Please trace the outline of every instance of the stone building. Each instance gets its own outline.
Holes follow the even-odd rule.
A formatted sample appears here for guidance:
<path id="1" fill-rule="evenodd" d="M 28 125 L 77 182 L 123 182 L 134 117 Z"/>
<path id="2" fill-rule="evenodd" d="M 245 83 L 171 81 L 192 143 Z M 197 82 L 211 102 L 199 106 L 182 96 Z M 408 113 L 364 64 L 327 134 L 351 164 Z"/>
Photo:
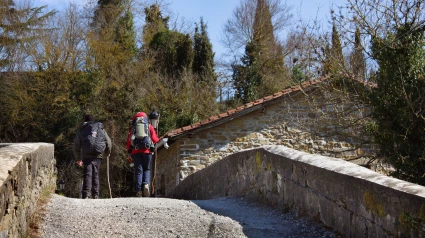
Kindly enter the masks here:
<path id="1" fill-rule="evenodd" d="M 298 150 L 310 153 L 342 158 L 370 167 L 371 158 L 375 156 L 377 149 L 365 132 L 364 126 L 367 119 L 368 107 L 360 103 L 353 96 L 347 97 L 346 90 L 337 90 L 338 85 L 325 78 L 321 78 L 316 80 L 303 83 L 265 97 L 191 125 L 167 132 L 163 137 L 168 139 L 167 145 L 168 149 L 164 149 L 164 142 L 160 141 L 156 162 L 155 194 L 159 196 L 170 196 L 174 187 L 188 176 L 236 152 L 265 145 L 283 145 Z M 371 86 L 367 83 L 356 83 L 360 86 Z"/>

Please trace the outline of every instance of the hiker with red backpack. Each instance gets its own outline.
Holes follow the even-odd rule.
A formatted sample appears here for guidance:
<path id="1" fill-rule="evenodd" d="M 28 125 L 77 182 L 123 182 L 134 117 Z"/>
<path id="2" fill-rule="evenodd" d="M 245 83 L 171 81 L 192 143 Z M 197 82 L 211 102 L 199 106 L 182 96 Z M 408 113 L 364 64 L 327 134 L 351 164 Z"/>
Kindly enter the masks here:
<path id="1" fill-rule="evenodd" d="M 133 164 L 134 162 L 135 184 L 136 197 L 150 197 L 150 193 L 149 189 L 151 177 L 150 170 L 152 159 L 152 152 L 154 152 L 155 145 L 159 140 L 156 132 L 153 126 L 149 122 L 147 115 L 143 112 L 138 112 L 133 116 L 132 120 L 132 124 L 129 130 L 126 146 L 127 151 L 131 157 Z"/>
<path id="2" fill-rule="evenodd" d="M 73 147 L 74 157 L 76 158 L 78 166 L 84 166 L 84 175 L 82 193 L 82 198 L 86 199 L 91 197 L 95 199 L 99 198 L 99 170 L 101 163 L 101 161 L 105 154 L 109 156 L 111 152 L 111 140 L 106 132 L 102 123 L 100 122 L 95 122 L 95 117 L 91 114 L 86 114 L 84 117 L 84 121 L 79 128 L 75 137 Z"/>

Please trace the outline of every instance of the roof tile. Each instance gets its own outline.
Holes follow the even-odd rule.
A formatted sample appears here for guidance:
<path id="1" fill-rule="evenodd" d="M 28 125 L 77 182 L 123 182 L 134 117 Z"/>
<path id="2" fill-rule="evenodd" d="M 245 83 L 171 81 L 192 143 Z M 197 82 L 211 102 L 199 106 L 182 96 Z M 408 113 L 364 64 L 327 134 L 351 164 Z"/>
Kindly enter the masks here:
<path id="1" fill-rule="evenodd" d="M 299 85 L 295 85 L 287 88 L 281 91 L 265 97 L 260 99 L 255 100 L 254 102 L 250 102 L 238 107 L 227 111 L 218 115 L 212 116 L 205 120 L 195 123 L 191 125 L 187 126 L 167 132 L 163 137 L 172 137 L 177 136 L 186 132 L 187 131 L 199 128 L 215 122 L 220 120 L 224 120 L 234 114 L 242 111 L 257 105 L 259 105 L 290 94 L 290 93 L 298 91 L 304 88 L 304 89 L 317 84 L 326 80 L 326 77 L 321 77 L 307 82 L 303 82 Z M 363 84 L 368 85 L 372 87 L 377 87 L 376 84 L 356 79 L 355 80 Z"/>

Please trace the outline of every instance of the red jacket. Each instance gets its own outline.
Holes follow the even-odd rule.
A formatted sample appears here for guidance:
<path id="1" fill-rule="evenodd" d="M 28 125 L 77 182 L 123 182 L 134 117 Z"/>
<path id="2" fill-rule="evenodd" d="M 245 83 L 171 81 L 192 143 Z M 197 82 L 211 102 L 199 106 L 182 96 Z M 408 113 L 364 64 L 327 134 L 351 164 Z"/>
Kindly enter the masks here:
<path id="1" fill-rule="evenodd" d="M 153 126 L 151 125 L 149 125 L 149 130 L 151 139 L 154 144 L 156 144 L 159 140 L 159 139 Z M 149 149 L 133 149 L 131 153 L 131 155 L 138 153 L 144 153 L 148 154 L 151 153 Z M 131 145 L 131 139 L 132 125 L 129 130 L 127 139 L 126 148 L 127 152 Z M 147 117 L 145 113 L 143 112 L 138 112 L 138 113 L 134 115 L 132 120 L 136 119 L 135 118 L 143 116 L 143 117 Z"/>

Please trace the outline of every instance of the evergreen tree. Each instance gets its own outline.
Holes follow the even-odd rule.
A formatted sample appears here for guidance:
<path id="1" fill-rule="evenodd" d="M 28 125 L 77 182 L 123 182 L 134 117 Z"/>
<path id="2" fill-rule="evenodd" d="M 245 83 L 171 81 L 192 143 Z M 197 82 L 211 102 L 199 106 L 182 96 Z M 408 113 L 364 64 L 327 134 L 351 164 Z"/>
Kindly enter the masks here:
<path id="1" fill-rule="evenodd" d="M 238 64 L 232 66 L 233 72 L 232 78 L 233 82 L 236 92 L 235 97 L 245 103 L 255 100 L 258 96 L 258 88 L 263 78 L 260 72 L 260 67 L 256 52 L 258 52 L 258 45 L 254 42 L 250 42 L 252 43 L 247 44 L 245 51 L 245 56 L 241 59 L 242 65 Z"/>
<path id="2" fill-rule="evenodd" d="M 194 56 L 193 49 L 193 42 L 190 36 L 173 30 L 168 30 L 168 23 L 169 17 L 163 17 L 158 5 L 155 4 L 145 9 L 146 18 L 145 21 L 146 23 L 143 29 L 143 39 L 144 43 L 142 57 L 148 60 L 153 59 L 153 70 L 173 79 L 174 80 L 178 80 L 182 72 L 187 69 L 191 69 Z"/>
<path id="3" fill-rule="evenodd" d="M 333 24 L 332 31 L 331 43 L 331 47 L 327 46 L 326 45 L 325 52 L 325 60 L 322 66 L 324 74 L 334 74 L 338 72 L 339 72 L 345 68 L 344 59 L 340 37 L 337 29 L 335 24 Z"/>
<path id="4" fill-rule="evenodd" d="M 393 175 L 401 179 L 425 185 L 425 122 L 424 118 L 425 104 L 425 51 L 424 28 L 410 22 L 399 26 L 394 33 L 389 33 L 383 38 L 376 36 L 372 38 L 372 57 L 378 61 L 379 68 L 374 78 L 378 86 L 372 90 L 369 103 L 372 107 L 372 116 L 377 123 L 370 128 L 376 141 L 380 146 L 380 150 L 383 156 L 389 160 L 396 170 Z"/>
<path id="5" fill-rule="evenodd" d="M 18 67 L 23 67 L 25 59 L 28 55 L 26 47 L 28 44 L 36 40 L 37 32 L 42 31 L 42 27 L 45 21 L 56 12 L 52 11 L 45 14 L 43 12 L 45 7 L 29 8 L 21 9 L 17 9 L 13 0 L 0 0 L 0 69 L 10 71 L 19 70 Z"/>
<path id="6" fill-rule="evenodd" d="M 102 41 L 110 41 L 117 44 L 116 45 L 112 44 L 111 47 L 118 47 L 120 52 L 122 52 L 121 57 L 125 63 L 132 60 L 137 55 L 136 36 L 134 28 L 134 18 L 130 8 L 130 0 L 98 0 L 98 7 L 95 11 L 95 16 L 93 24 L 95 30 Z"/>
<path id="7" fill-rule="evenodd" d="M 322 63 L 322 75 L 326 75 L 330 73 L 331 71 L 331 48 L 329 44 L 326 44 L 326 45 L 322 50 L 324 57 L 324 59 Z"/>
<path id="8" fill-rule="evenodd" d="M 273 28 L 271 16 L 269 6 L 266 0 L 257 0 L 257 3 L 253 27 L 253 41 L 256 42 L 260 57 L 259 60 L 265 62 L 269 59 L 274 57 L 275 49 L 276 45 Z"/>
<path id="9" fill-rule="evenodd" d="M 119 18 L 118 23 L 116 27 L 116 40 L 125 52 L 129 53 L 130 56 L 136 56 L 138 51 L 136 44 L 136 33 L 134 27 L 134 17 L 132 12 L 130 9 L 126 9 L 122 16 Z"/>
<path id="10" fill-rule="evenodd" d="M 343 55 L 341 42 L 338 30 L 337 29 L 335 24 L 333 24 L 332 31 L 332 50 L 331 48 L 332 59 L 334 67 L 342 69 L 344 68 L 344 57 Z"/>
<path id="11" fill-rule="evenodd" d="M 260 67 L 260 72 L 263 76 L 263 79 L 261 83 L 260 96 L 271 94 L 284 88 L 290 85 L 290 73 L 284 64 L 283 47 L 281 43 L 276 39 L 272 22 L 272 18 L 270 2 L 269 0 L 257 0 L 257 6 L 255 14 L 253 32 L 254 40 L 258 46 L 259 50 L 258 54 Z"/>
<path id="12" fill-rule="evenodd" d="M 234 72 L 232 76 L 236 90 L 239 94 L 236 96 L 241 98 L 244 103 L 245 102 L 273 93 L 286 87 L 290 84 L 289 73 L 284 65 L 283 56 L 283 47 L 279 44 L 275 38 L 270 9 L 269 0 L 257 0 L 252 32 L 252 40 L 246 45 L 245 54 L 241 59 L 242 63 L 241 65 L 234 64 L 232 67 Z"/>
<path id="13" fill-rule="evenodd" d="M 253 27 L 253 42 L 255 42 L 257 51 L 256 53 L 252 52 L 251 54 L 256 54 L 258 58 L 258 62 L 261 75 L 263 75 L 261 94 L 261 96 L 272 93 L 281 89 L 289 84 L 288 82 L 278 83 L 284 81 L 287 70 L 284 65 L 283 54 L 283 48 L 281 44 L 277 42 L 274 33 L 270 9 L 270 5 L 268 0 L 257 0 L 257 3 Z M 278 87 L 270 90 L 266 89 L 271 85 L 280 85 L 281 88 Z"/>
<path id="14" fill-rule="evenodd" d="M 354 46 L 354 50 L 351 55 L 350 59 L 351 67 L 352 71 L 355 76 L 356 77 L 360 79 L 364 79 L 365 75 L 366 66 L 364 56 L 362 51 L 362 47 L 360 35 L 360 30 L 358 27 L 356 28 Z"/>
<path id="15" fill-rule="evenodd" d="M 178 79 L 183 70 L 192 68 L 193 56 L 193 50 L 192 45 L 193 43 L 190 36 L 187 34 L 183 34 L 176 31 L 166 30 L 155 34 L 149 45 L 149 49 L 156 51 L 155 62 L 155 70 L 165 75 L 175 79 Z"/>
<path id="16" fill-rule="evenodd" d="M 145 24 L 143 28 L 143 42 L 145 45 L 149 45 L 156 33 L 163 32 L 163 31 L 168 30 L 168 25 L 169 17 L 163 17 L 158 5 L 154 4 L 149 7 L 144 9 L 145 13 Z"/>
<path id="17" fill-rule="evenodd" d="M 194 56 L 192 68 L 193 72 L 198 75 L 201 80 L 210 83 L 216 83 L 217 77 L 214 71 L 214 53 L 212 49 L 212 45 L 208 36 L 206 28 L 208 28 L 201 17 L 200 26 L 200 30 L 196 24 L 194 38 Z"/>

